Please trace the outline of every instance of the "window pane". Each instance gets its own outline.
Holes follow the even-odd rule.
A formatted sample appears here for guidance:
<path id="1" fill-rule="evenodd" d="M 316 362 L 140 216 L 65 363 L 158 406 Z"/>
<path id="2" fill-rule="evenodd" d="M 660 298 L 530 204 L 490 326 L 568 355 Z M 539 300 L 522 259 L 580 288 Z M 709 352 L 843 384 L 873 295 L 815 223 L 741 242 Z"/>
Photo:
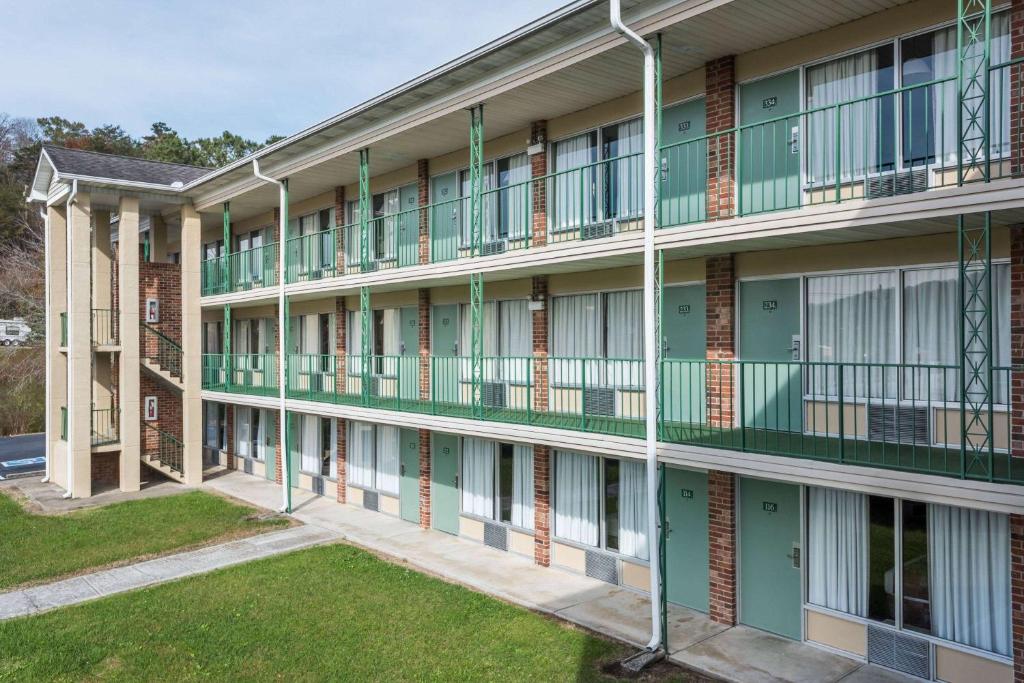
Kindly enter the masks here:
<path id="1" fill-rule="evenodd" d="M 332 444 L 331 420 L 328 418 L 320 418 L 321 433 L 320 438 L 321 451 L 320 458 L 320 476 L 331 476 Z"/>
<path id="2" fill-rule="evenodd" d="M 869 581 L 868 618 L 890 624 L 895 625 L 895 554 L 894 501 L 890 498 L 871 496 L 869 500 L 869 517 L 870 521 L 869 540 Z"/>
<path id="3" fill-rule="evenodd" d="M 903 609 L 903 628 L 931 633 L 929 588 L 928 542 L 927 523 L 927 504 L 913 501 L 902 501 L 902 543 L 903 589 L 902 601 Z"/>
<path id="4" fill-rule="evenodd" d="M 619 460 L 609 458 L 604 460 L 605 526 L 605 547 L 610 550 L 619 551 L 619 499 L 620 495 L 619 478 Z"/>
<path id="5" fill-rule="evenodd" d="M 820 487 L 808 487 L 808 602 L 862 617 L 867 613 L 868 521 L 868 497 L 860 493 Z"/>
<path id="6" fill-rule="evenodd" d="M 555 535 L 565 539 L 593 546 L 599 545 L 599 459 L 593 456 L 565 451 L 555 451 Z"/>
<path id="7" fill-rule="evenodd" d="M 512 444 L 502 442 L 499 446 L 499 470 L 498 474 L 499 490 L 499 518 L 501 522 L 512 523 L 512 510 L 515 475 L 514 464 L 514 448 Z"/>

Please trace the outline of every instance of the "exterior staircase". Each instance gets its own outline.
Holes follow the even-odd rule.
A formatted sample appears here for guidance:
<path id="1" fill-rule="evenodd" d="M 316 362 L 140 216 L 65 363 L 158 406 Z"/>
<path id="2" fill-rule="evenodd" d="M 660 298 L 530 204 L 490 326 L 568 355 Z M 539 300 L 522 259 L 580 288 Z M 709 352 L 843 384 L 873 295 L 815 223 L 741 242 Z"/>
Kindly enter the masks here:
<path id="1" fill-rule="evenodd" d="M 184 463 L 183 445 L 182 441 L 150 424 L 144 424 L 144 431 L 141 452 L 141 461 L 148 466 L 169 478 L 184 483 L 184 475 L 183 471 Z"/>
<path id="2" fill-rule="evenodd" d="M 179 345 L 148 324 L 140 322 L 141 362 L 143 368 L 170 385 L 178 391 L 183 391 L 182 372 L 182 350 Z"/>

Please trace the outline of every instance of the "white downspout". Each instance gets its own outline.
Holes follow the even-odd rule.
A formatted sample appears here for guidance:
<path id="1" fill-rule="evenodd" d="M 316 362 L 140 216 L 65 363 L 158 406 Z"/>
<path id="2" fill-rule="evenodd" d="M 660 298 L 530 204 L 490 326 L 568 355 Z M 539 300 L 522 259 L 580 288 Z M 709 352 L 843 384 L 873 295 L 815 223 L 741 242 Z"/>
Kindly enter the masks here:
<path id="1" fill-rule="evenodd" d="M 286 357 L 285 342 L 285 293 L 284 289 L 285 275 L 285 251 L 287 222 L 287 196 L 284 182 L 261 174 L 258 159 L 253 158 L 253 169 L 255 177 L 268 183 L 275 184 L 279 187 L 280 218 L 279 222 L 278 289 L 278 368 L 279 404 L 278 435 L 281 441 L 282 495 L 281 512 L 288 512 L 290 485 L 290 475 L 287 460 L 285 433 L 287 422 L 285 394 L 285 361 Z M 228 245 L 224 245 L 227 254 Z"/>
<path id="2" fill-rule="evenodd" d="M 656 147 L 655 54 L 651 45 L 622 22 L 620 0 L 610 0 L 610 21 L 613 28 L 642 51 L 644 58 L 643 88 L 644 178 L 644 258 L 643 279 L 645 391 L 646 463 L 648 534 L 652 636 L 647 648 L 653 651 L 659 650 L 662 642 L 659 547 L 657 452 L 657 353 L 655 297 L 655 260 L 654 249 L 656 201 L 655 168 L 657 152 Z"/>
<path id="3" fill-rule="evenodd" d="M 41 483 L 49 483 L 51 475 L 51 458 L 50 445 L 53 434 L 52 429 L 52 403 L 53 399 L 52 382 L 52 361 L 50 351 L 50 330 L 47 330 L 47 339 L 45 351 L 45 401 L 46 409 L 44 418 L 45 422 L 44 454 L 45 458 L 45 475 Z M 50 279 L 52 275 L 48 211 L 45 204 L 39 212 L 44 224 L 44 261 L 45 265 L 44 294 L 44 320 L 49 323 L 52 309 Z"/>
<path id="4" fill-rule="evenodd" d="M 73 450 L 71 442 L 72 435 L 76 433 L 73 428 L 75 412 L 72 405 L 73 390 L 71 384 L 74 375 L 72 371 L 72 341 L 73 337 L 72 312 L 73 289 L 71 280 L 72 266 L 73 206 L 76 199 L 78 190 L 77 179 L 73 179 L 72 184 L 72 189 L 66 201 L 66 269 L 67 323 L 68 330 L 67 349 L 67 402 L 68 437 L 66 444 L 66 470 L 67 482 L 66 491 L 62 497 L 66 499 L 72 498 L 73 472 Z"/>

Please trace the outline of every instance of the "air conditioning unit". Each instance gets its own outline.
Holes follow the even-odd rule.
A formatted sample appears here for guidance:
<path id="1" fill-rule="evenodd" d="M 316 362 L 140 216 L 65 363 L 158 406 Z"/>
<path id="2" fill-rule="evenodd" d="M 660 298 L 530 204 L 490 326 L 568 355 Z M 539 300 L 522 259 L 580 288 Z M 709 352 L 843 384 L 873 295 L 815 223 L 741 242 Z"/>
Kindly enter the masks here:
<path id="1" fill-rule="evenodd" d="M 928 406 L 908 406 L 867 404 L 867 431 L 869 440 L 894 443 L 926 445 L 930 444 L 929 411 Z"/>
<path id="2" fill-rule="evenodd" d="M 870 199 L 903 195 L 926 191 L 928 187 L 928 171 L 925 167 L 902 172 L 868 177 L 866 181 L 865 198 Z"/>
<path id="3" fill-rule="evenodd" d="M 312 478 L 312 490 L 315 494 L 320 495 L 324 495 L 324 480 L 321 476 L 316 476 Z"/>
<path id="4" fill-rule="evenodd" d="M 374 397 L 381 397 L 381 378 L 377 376 L 371 376 L 369 384 L 369 394 Z"/>
<path id="5" fill-rule="evenodd" d="M 503 408 L 507 406 L 506 395 L 506 384 L 499 382 L 483 382 L 481 388 L 481 399 L 484 407 L 493 408 Z"/>
<path id="6" fill-rule="evenodd" d="M 614 232 L 614 227 L 612 222 L 606 221 L 607 222 L 593 223 L 584 225 L 581 229 L 581 239 L 586 240 L 602 238 L 611 236 Z"/>
<path id="7" fill-rule="evenodd" d="M 490 547 L 505 551 L 507 551 L 508 539 L 508 531 L 505 526 L 491 522 L 484 522 L 484 544 Z"/>
<path id="8" fill-rule="evenodd" d="M 377 261 L 373 260 L 363 264 L 361 264 L 361 272 L 368 273 L 378 271 L 379 265 Z"/>
<path id="9" fill-rule="evenodd" d="M 930 649 L 930 643 L 926 640 L 880 626 L 868 625 L 867 658 L 869 662 L 928 680 L 932 680 Z"/>
<path id="10" fill-rule="evenodd" d="M 379 511 L 379 497 L 377 492 L 371 491 L 363 491 L 363 507 L 368 510 L 375 511 Z"/>
<path id="11" fill-rule="evenodd" d="M 588 387 L 583 390 L 583 406 L 584 414 L 588 415 L 614 417 L 615 415 L 615 389 L 608 387 Z"/>
<path id="12" fill-rule="evenodd" d="M 504 253 L 507 248 L 507 243 L 503 240 L 497 240 L 495 241 L 485 242 L 481 248 L 481 255 L 486 256 Z"/>
<path id="13" fill-rule="evenodd" d="M 586 576 L 617 585 L 619 583 L 618 576 L 618 568 L 616 559 L 612 556 L 597 551 L 585 550 L 585 572 Z"/>
<path id="14" fill-rule="evenodd" d="M 253 474 L 253 463 L 251 459 L 245 458 L 243 461 L 243 470 L 245 474 Z"/>

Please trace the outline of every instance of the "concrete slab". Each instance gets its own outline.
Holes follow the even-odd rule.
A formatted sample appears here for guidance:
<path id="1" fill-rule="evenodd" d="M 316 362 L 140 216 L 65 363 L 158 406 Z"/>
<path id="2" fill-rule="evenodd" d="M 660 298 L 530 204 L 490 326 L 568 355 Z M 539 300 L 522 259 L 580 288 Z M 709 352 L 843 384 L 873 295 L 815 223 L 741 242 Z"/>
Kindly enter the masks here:
<path id="1" fill-rule="evenodd" d="M 804 644 L 744 626 L 736 626 L 671 655 L 670 659 L 705 673 L 741 683 L 767 683 L 781 681 L 796 683 L 819 683 L 838 680 L 856 670 L 861 665 L 854 660 Z"/>
<path id="2" fill-rule="evenodd" d="M 921 683 L 921 679 L 909 676 L 896 671 L 870 664 L 864 664 L 854 671 L 842 679 L 842 683 Z"/>
<path id="3" fill-rule="evenodd" d="M 120 502 L 180 494 L 193 489 L 172 481 L 161 478 L 154 475 L 150 481 L 144 481 L 140 490 L 135 492 L 124 492 L 114 489 L 99 492 L 88 498 L 63 499 L 64 489 L 52 483 L 44 483 L 35 477 L 4 481 L 0 482 L 0 489 L 24 496 L 34 512 L 45 514 L 61 514 L 75 510 L 98 507 Z"/>
<path id="4" fill-rule="evenodd" d="M 690 609 L 679 606 L 669 605 L 668 612 L 668 636 L 667 640 L 669 653 L 673 653 L 692 646 L 709 638 L 729 630 L 728 626 L 714 622 L 706 614 Z"/>
<path id="5" fill-rule="evenodd" d="M 650 600 L 646 597 L 624 588 L 615 588 L 604 596 L 585 600 L 556 612 L 559 616 L 597 631 L 605 633 L 617 639 L 636 645 L 646 645 L 650 638 L 651 629 L 650 612 Z"/>

